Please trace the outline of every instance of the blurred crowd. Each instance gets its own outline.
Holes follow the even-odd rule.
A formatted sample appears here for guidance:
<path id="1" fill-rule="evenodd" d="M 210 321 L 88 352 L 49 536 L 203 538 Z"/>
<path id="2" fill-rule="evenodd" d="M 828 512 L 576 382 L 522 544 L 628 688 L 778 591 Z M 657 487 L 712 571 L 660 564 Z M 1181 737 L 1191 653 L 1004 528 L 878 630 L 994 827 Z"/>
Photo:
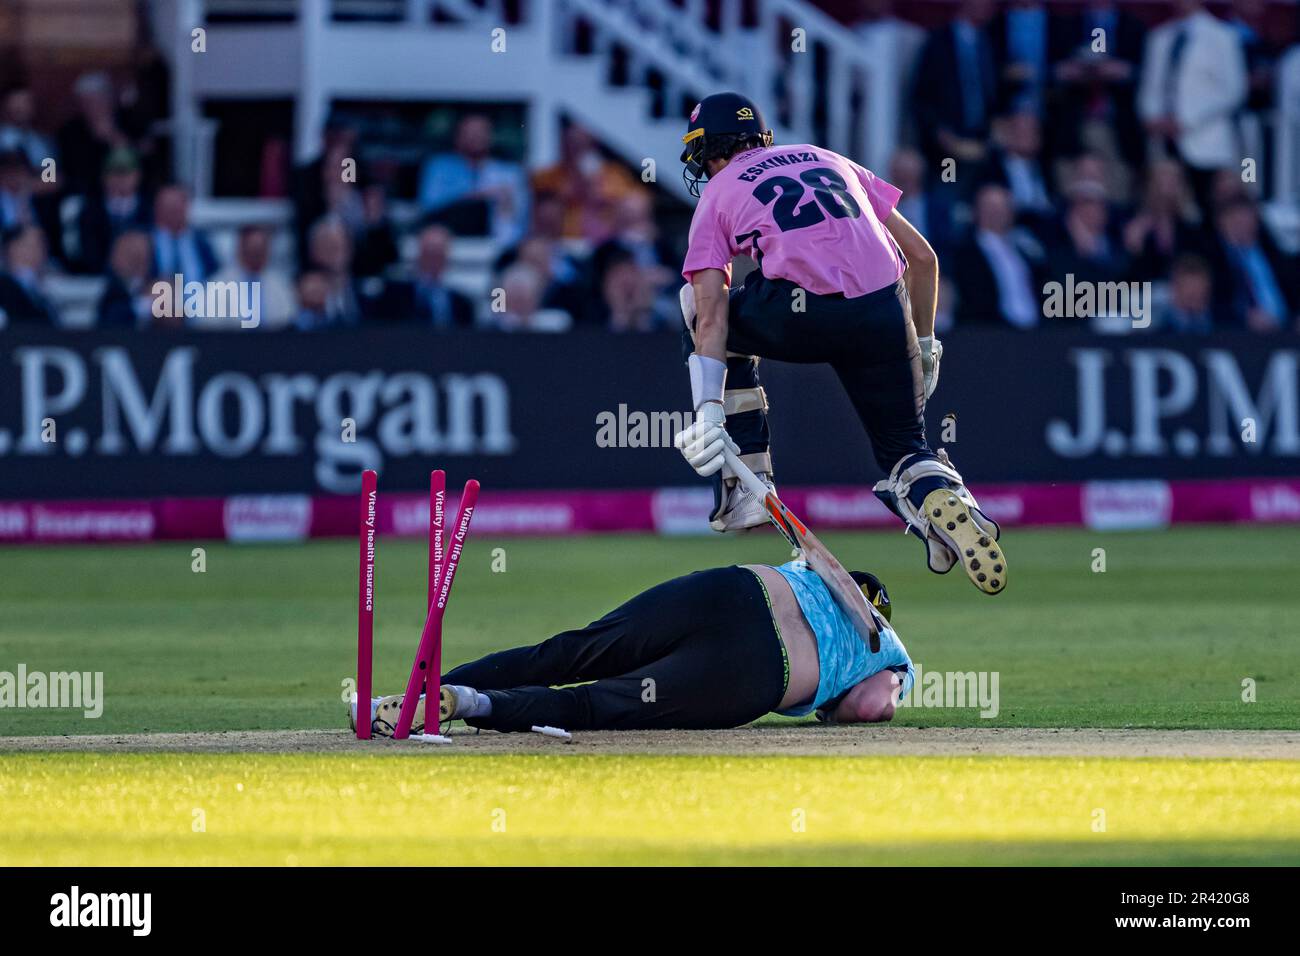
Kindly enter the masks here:
<path id="1" fill-rule="evenodd" d="M 319 157 L 292 171 L 293 269 L 275 264 L 275 230 L 263 224 L 239 228 L 232 255 L 223 262 L 209 236 L 192 222 L 190 190 L 163 177 L 149 162 L 154 144 L 131 122 L 106 75 L 91 73 L 77 82 L 77 115 L 51 138 L 39 127 L 36 101 L 27 87 L 11 88 L 0 101 L 0 313 L 5 323 L 58 323 L 59 317 L 44 280 L 51 274 L 106 277 L 95 311 L 95 327 L 241 327 L 227 318 L 185 316 L 180 308 L 156 310 L 156 281 L 259 282 L 261 328 L 310 330 L 388 322 L 424 323 L 439 328 L 475 327 L 560 332 L 584 323 L 621 331 L 646 331 L 676 322 L 674 282 L 679 251 L 660 241 L 653 192 L 628 169 L 608 157 L 586 130 L 573 124 L 563 132 L 561 156 L 554 165 L 530 173 L 520 164 L 494 157 L 492 121 L 474 112 L 459 118 L 450 149 L 427 157 L 420 170 L 415 216 L 399 229 L 390 208 L 390 187 L 356 164 L 357 130 L 336 120 L 327 124 Z M 481 237 L 493 252 L 491 290 L 478 303 L 446 278 L 456 237 Z"/>
<path id="2" fill-rule="evenodd" d="M 298 328 L 311 329 L 369 321 L 414 321 L 442 328 L 473 327 L 515 331 L 561 332 L 582 324 L 621 332 L 648 331 L 676 321 L 673 285 L 678 251 L 660 240 L 653 191 L 622 164 L 609 157 L 586 129 L 574 123 L 563 130 L 559 159 L 552 165 L 529 172 L 520 164 L 493 155 L 494 128 L 488 116 L 471 112 L 457 120 L 450 149 L 430 156 L 420 166 L 416 199 L 418 212 L 409 261 L 402 261 L 397 230 L 388 211 L 388 188 L 359 169 L 355 183 L 339 180 L 340 166 L 357 153 L 356 129 L 340 122 L 327 125 L 320 158 L 295 172 L 293 194 L 300 273 Z M 492 251 L 490 291 L 477 303 L 447 279 L 452 244 L 459 236 L 487 241 Z"/>
<path id="3" fill-rule="evenodd" d="M 1036 0 L 957 0 L 951 20 L 930 32 L 895 16 L 891 0 L 864 0 L 855 35 L 899 70 L 899 103 L 881 105 L 897 117 L 899 147 L 883 175 L 904 191 L 899 210 L 933 241 L 941 261 L 940 331 L 973 322 L 1028 329 L 1063 320 L 1043 316 L 1045 282 L 1152 282 L 1157 289 L 1154 327 L 1195 333 L 1232 326 L 1267 332 L 1300 325 L 1300 264 L 1277 244 L 1261 213 L 1259 190 L 1240 158 L 1266 146 L 1277 63 L 1284 51 L 1267 38 L 1264 0 L 1233 0 L 1230 19 L 1217 18 L 1198 0 L 1172 0 L 1172 18 L 1150 29 L 1119 3 L 1095 0 L 1063 10 Z M 10 87 L 0 99 L 0 315 L 8 324 L 60 321 L 44 280 L 51 274 L 104 277 L 93 324 L 99 327 L 239 326 L 199 317 L 157 317 L 152 287 L 159 280 L 259 282 L 262 328 L 311 330 L 379 322 L 558 333 L 584 324 L 623 333 L 674 327 L 684 229 L 663 230 L 665 199 L 579 125 L 566 127 L 555 163 L 537 170 L 500 156 L 490 115 L 463 112 L 446 147 L 421 162 L 411 216 L 395 216 L 392 181 L 356 164 L 358 130 L 337 118 L 326 125 L 318 157 L 291 173 L 292 255 L 276 255 L 277 230 L 261 224 L 242 227 L 227 257 L 192 220 L 190 190 L 166 178 L 170 163 L 155 132 L 166 113 L 162 76 L 117 86 L 104 74 L 86 74 L 75 85 L 76 114 L 58 129 L 47 129 L 30 88 Z M 470 295 L 454 275 L 453 246 L 469 238 L 490 250 L 488 291 Z"/>
<path id="4" fill-rule="evenodd" d="M 1268 39 L 1265 0 L 1233 0 L 1228 20 L 1215 17 L 1200 0 L 1172 0 L 1172 17 L 1150 29 L 1114 0 L 1092 0 L 1070 9 L 1032 0 L 958 0 L 952 21 L 929 33 L 893 15 L 889 0 L 863 0 L 864 17 L 856 28 L 865 43 L 893 51 L 894 65 L 906 75 L 905 109 L 899 111 L 900 148 L 883 174 L 904 191 L 899 210 L 929 237 L 939 253 L 943 275 L 939 328 L 977 322 L 1027 329 L 1062 320 L 1043 315 L 1044 283 L 1152 282 L 1152 328 L 1198 333 L 1229 326 L 1267 332 L 1300 326 L 1300 262 L 1281 248 L 1263 221 L 1257 173 L 1271 152 L 1268 116 L 1274 107 L 1277 65 L 1286 50 Z"/>

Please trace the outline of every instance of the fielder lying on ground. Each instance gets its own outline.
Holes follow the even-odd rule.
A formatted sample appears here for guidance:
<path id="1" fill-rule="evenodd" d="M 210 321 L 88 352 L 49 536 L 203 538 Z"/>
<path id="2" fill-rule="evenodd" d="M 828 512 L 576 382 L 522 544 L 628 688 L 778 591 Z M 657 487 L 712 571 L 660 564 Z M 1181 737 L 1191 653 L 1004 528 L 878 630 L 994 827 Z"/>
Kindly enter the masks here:
<path id="1" fill-rule="evenodd" d="M 908 692 L 915 678 L 907 651 L 887 621 L 891 607 L 884 586 L 870 573 L 851 572 L 871 605 L 881 640 L 878 652 L 871 652 L 821 580 L 800 561 L 781 566 L 739 565 L 697 572 L 665 582 L 638 595 L 583 629 L 563 632 L 539 644 L 497 652 L 452 670 L 441 678 L 440 721 L 462 719 L 475 728 L 525 732 L 538 725 L 577 730 L 618 729 L 721 729 L 742 726 L 771 711 L 797 717 L 815 711 L 822 720 L 841 723 L 889 721 L 900 697 Z M 373 733 L 391 737 L 400 707 L 401 696 L 372 700 Z M 414 734 L 424 722 L 424 700 L 416 711 Z"/>

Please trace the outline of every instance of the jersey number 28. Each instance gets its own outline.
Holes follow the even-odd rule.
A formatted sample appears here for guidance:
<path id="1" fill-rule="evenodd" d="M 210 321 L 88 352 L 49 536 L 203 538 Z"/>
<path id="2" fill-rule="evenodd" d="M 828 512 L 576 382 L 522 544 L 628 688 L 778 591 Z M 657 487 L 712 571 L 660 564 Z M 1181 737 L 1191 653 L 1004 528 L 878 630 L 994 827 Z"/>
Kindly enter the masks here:
<path id="1" fill-rule="evenodd" d="M 834 169 L 819 167 L 802 171 L 798 180 L 785 176 L 776 176 L 762 181 L 751 194 L 766 206 L 775 201 L 772 218 L 782 232 L 808 227 L 825 220 L 823 209 L 834 218 L 859 218 L 862 209 L 849 191 L 843 178 Z M 806 186 L 812 190 L 815 200 L 800 205 Z"/>

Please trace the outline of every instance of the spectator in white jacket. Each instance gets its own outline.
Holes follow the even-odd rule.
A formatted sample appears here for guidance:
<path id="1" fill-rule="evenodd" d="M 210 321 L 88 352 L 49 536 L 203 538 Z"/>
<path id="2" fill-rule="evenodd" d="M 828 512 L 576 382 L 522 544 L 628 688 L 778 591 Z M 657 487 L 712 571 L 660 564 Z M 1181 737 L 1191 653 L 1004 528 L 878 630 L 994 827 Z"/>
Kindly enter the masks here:
<path id="1" fill-rule="evenodd" d="M 1209 14 L 1202 0 L 1175 0 L 1176 17 L 1148 34 L 1138 98 L 1138 112 L 1153 140 L 1183 163 L 1204 216 L 1212 216 L 1209 199 L 1215 171 L 1239 165 L 1242 158 L 1236 118 L 1248 95 L 1248 75 L 1240 36 L 1232 27 Z"/>

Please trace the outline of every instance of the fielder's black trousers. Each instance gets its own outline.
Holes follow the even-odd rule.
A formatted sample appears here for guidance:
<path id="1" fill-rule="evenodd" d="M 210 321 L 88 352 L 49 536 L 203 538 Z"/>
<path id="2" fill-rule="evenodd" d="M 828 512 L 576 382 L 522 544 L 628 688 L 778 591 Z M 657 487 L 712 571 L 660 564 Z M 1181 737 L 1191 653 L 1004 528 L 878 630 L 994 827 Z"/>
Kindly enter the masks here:
<path id="1" fill-rule="evenodd" d="M 777 707 L 787 688 L 787 662 L 763 582 L 749 569 L 735 566 L 693 573 L 658 585 L 638 595 L 583 629 L 563 632 L 539 644 L 498 652 L 454 669 L 442 677 L 444 683 L 469 685 L 492 699 L 491 716 L 467 721 L 472 726 L 507 731 L 526 731 L 536 724 L 574 730 L 682 728 L 687 729 L 733 728 L 750 722 Z"/>

